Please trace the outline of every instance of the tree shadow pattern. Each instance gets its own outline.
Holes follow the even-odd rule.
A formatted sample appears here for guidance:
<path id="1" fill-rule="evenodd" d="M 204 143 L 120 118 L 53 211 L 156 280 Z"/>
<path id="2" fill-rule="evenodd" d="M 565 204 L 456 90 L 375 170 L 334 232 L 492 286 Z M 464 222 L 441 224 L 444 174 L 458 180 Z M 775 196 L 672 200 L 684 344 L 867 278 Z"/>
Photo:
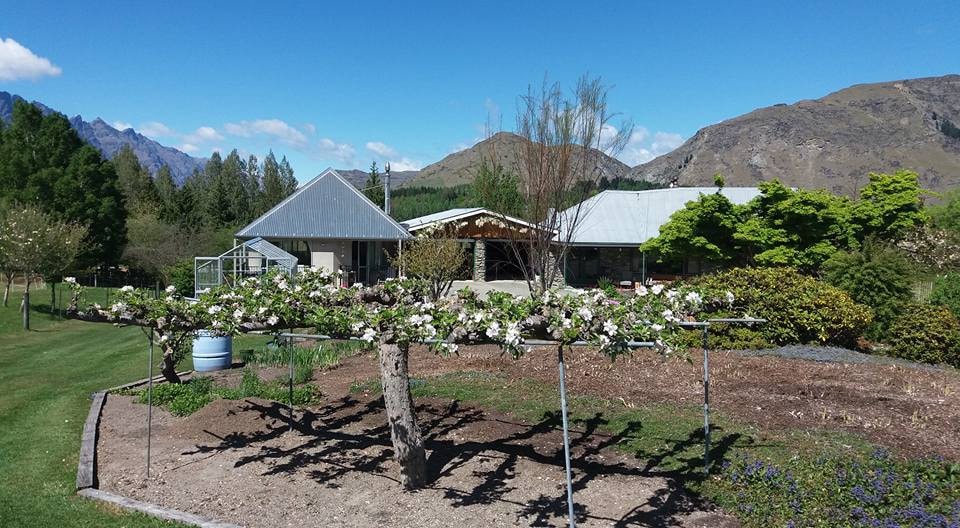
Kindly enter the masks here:
<path id="1" fill-rule="evenodd" d="M 517 521 L 536 526 L 552 526 L 567 516 L 566 493 L 561 487 L 555 496 L 540 495 L 523 502 L 507 497 L 515 489 L 511 484 L 521 458 L 556 468 L 561 475 L 564 467 L 560 412 L 550 412 L 533 424 L 486 416 L 483 411 L 453 402 L 446 406 L 417 404 L 417 414 L 427 453 L 428 487 L 439 490 L 454 507 L 506 502 L 516 506 Z M 364 401 L 348 395 L 319 408 L 296 412 L 293 428 L 299 434 L 296 446 L 278 447 L 270 443 L 289 431 L 287 406 L 277 403 L 268 404 L 246 400 L 241 411 L 254 412 L 268 425 L 261 431 L 220 436 L 208 432 L 213 442 L 197 446 L 183 455 L 207 454 L 211 456 L 236 449 L 260 446 L 256 453 L 239 457 L 236 467 L 263 462 L 268 468 L 263 475 L 303 473 L 319 484 L 338 489 L 340 480 L 358 472 L 396 481 L 390 463 L 393 453 L 381 399 Z M 664 439 L 666 448 L 655 453 L 633 452 L 635 459 L 647 462 L 643 467 L 614 460 L 627 458 L 601 455 L 632 436 L 641 434 L 643 424 L 631 421 L 615 435 L 602 430 L 609 423 L 600 412 L 573 423 L 570 429 L 574 496 L 596 478 L 616 475 L 665 478 L 666 486 L 636 504 L 627 514 L 615 519 L 575 503 L 577 521 L 595 520 L 612 526 L 678 527 L 677 515 L 710 507 L 683 490 L 684 485 L 705 479 L 702 463 L 703 430 L 693 431 L 684 440 Z M 443 485 L 444 478 L 474 459 L 495 461 L 491 470 L 472 472 L 480 483 L 468 490 Z M 742 436 L 738 434 L 725 434 L 714 426 L 711 460 L 720 464 Z M 480 430 L 493 431 L 492 438 L 472 441 L 469 436 L 449 438 L 472 424 L 491 425 Z M 672 460 L 671 469 L 662 469 L 663 461 Z"/>

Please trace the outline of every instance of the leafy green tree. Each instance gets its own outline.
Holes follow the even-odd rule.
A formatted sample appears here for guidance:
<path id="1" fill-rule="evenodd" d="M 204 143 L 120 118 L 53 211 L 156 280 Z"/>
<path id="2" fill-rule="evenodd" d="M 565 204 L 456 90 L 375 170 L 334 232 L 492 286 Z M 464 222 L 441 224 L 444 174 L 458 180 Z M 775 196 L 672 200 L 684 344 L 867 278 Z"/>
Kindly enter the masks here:
<path id="1" fill-rule="evenodd" d="M 850 247 L 855 241 L 855 226 L 852 220 L 852 202 L 847 198 L 834 195 L 824 190 L 790 189 L 775 180 L 758 184 L 762 194 L 747 205 L 746 220 L 737 229 L 734 237 L 748 252 L 757 264 L 794 267 L 807 272 L 817 270 L 824 261 L 841 249 Z"/>
<path id="2" fill-rule="evenodd" d="M 903 305 L 912 299 L 913 267 L 900 253 L 873 240 L 867 240 L 860 250 L 839 251 L 823 263 L 823 276 L 827 282 L 848 292 L 854 301 L 868 306 L 874 310 L 875 317 L 872 325 L 867 331 L 868 338 L 883 339 L 889 326 L 896 317 Z"/>
<path id="3" fill-rule="evenodd" d="M 742 250 L 736 236 L 739 224 L 744 221 L 747 211 L 746 207 L 734 204 L 723 195 L 718 192 L 699 196 L 698 199 L 687 203 L 684 208 L 673 214 L 667 223 L 661 226 L 659 235 L 640 246 L 643 251 L 655 253 L 660 261 L 676 262 L 691 258 L 697 259 L 716 264 L 727 264 L 741 259 Z"/>
<path id="4" fill-rule="evenodd" d="M 931 219 L 936 227 L 954 232 L 960 235 L 960 188 L 955 188 L 944 194 L 942 203 L 930 206 L 928 209 Z"/>
<path id="5" fill-rule="evenodd" d="M 952 272 L 937 277 L 934 282 L 931 294 L 929 299 L 931 304 L 940 305 L 948 308 L 960 319 L 960 273 L 956 272 Z"/>
<path id="6" fill-rule="evenodd" d="M 247 170 L 244 161 L 235 149 L 225 158 L 217 187 L 223 192 L 227 207 L 223 214 L 221 225 L 237 226 L 246 222 L 252 207 L 250 202 L 248 193 L 249 185 L 246 180 L 247 176 Z"/>
<path id="7" fill-rule="evenodd" d="M 870 183 L 861 190 L 859 200 L 854 204 L 853 217 L 859 228 L 858 237 L 862 239 L 873 237 L 888 239 L 896 238 L 923 224 L 926 220 L 921 197 L 922 191 L 917 173 L 912 171 L 901 170 L 892 174 L 876 173 L 869 173 Z"/>
<path id="8" fill-rule="evenodd" d="M 483 159 L 473 181 L 471 198 L 474 204 L 502 214 L 516 217 L 522 215 L 524 210 L 523 196 L 519 193 L 519 179 L 499 163 Z"/>
<path id="9" fill-rule="evenodd" d="M 385 203 L 385 192 L 378 168 L 375 160 L 371 165 L 368 178 L 364 184 L 363 192 L 372 202 L 376 204 L 382 209 Z"/>
<path id="10" fill-rule="evenodd" d="M 294 175 L 294 171 L 292 167 L 285 156 L 283 156 L 279 165 L 281 189 L 283 194 L 283 198 L 285 198 L 297 190 L 298 186 L 298 182 Z"/>
<path id="11" fill-rule="evenodd" d="M 139 160 L 129 145 L 125 145 L 110 160 L 117 174 L 117 185 L 123 196 L 127 210 L 151 209 L 159 206 L 159 195 L 153 179 L 146 168 L 141 165 Z"/>
<path id="12" fill-rule="evenodd" d="M 103 159 L 97 150 L 82 142 L 63 115 L 54 112 L 45 116 L 34 105 L 19 100 L 14 105 L 12 122 L 3 129 L 0 144 L 0 202 L 34 204 L 57 220 L 67 223 L 89 226 L 87 237 L 81 247 L 75 263 L 81 267 L 118 262 L 125 242 L 125 228 L 126 212 L 121 194 L 117 186 L 117 175 L 113 165 Z"/>
<path id="13" fill-rule="evenodd" d="M 261 199 L 260 210 L 265 212 L 281 201 L 286 197 L 283 181 L 280 170 L 280 166 L 271 150 L 264 160 L 262 169 L 263 179 L 263 191 Z"/>
<path id="14" fill-rule="evenodd" d="M 157 200 L 160 212 L 160 218 L 167 222 L 177 222 L 180 217 L 179 210 L 177 206 L 177 195 L 179 191 L 172 177 L 171 171 L 167 165 L 162 165 L 158 170 L 155 179 L 155 186 L 157 193 Z"/>
<path id="15" fill-rule="evenodd" d="M 24 329 L 29 331 L 30 295 L 30 288 L 33 283 L 43 277 L 57 277 L 70 267 L 79 252 L 87 230 L 84 226 L 60 221 L 36 207 L 23 206 L 13 208 L 5 213 L 0 224 L 0 248 L 6 255 L 10 268 L 23 276 L 25 280 L 25 287 L 22 304 Z"/>

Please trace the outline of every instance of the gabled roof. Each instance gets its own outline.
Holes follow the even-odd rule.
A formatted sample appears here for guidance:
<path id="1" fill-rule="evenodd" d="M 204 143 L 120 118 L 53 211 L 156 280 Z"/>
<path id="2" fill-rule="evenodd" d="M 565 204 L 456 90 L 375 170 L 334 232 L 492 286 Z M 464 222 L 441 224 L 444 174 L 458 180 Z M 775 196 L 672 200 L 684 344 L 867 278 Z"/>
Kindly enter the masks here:
<path id="1" fill-rule="evenodd" d="M 487 215 L 502 219 L 515 224 L 530 228 L 535 228 L 536 226 L 520 219 L 498 213 L 485 208 L 455 208 L 403 221 L 402 225 L 412 232 L 432 225 L 436 225 L 483 215 Z"/>
<path id="2" fill-rule="evenodd" d="M 659 235 L 659 228 L 665 224 L 673 213 L 683 208 L 687 202 L 695 200 L 702 194 L 717 193 L 717 187 L 678 187 L 674 188 L 639 191 L 604 191 L 583 202 L 579 214 L 579 221 L 570 239 L 571 245 L 590 246 L 637 246 Z M 736 204 L 744 204 L 760 194 L 759 188 L 751 187 L 725 187 L 719 192 Z M 562 218 L 572 218 L 576 212 L 575 207 L 565 210 Z M 569 232 L 562 228 L 557 241 L 566 241 Z"/>
<path id="3" fill-rule="evenodd" d="M 263 215 L 236 233 L 237 238 L 304 238 L 370 240 L 398 240 L 411 238 L 407 231 L 352 185 L 346 181 L 333 169 L 327 169 Z"/>

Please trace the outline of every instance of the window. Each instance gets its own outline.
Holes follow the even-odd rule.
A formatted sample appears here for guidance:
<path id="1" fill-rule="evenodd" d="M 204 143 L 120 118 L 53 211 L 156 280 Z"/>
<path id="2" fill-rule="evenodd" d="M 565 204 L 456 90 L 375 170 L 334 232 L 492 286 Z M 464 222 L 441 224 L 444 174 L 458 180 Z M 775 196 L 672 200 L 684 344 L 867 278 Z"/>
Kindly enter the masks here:
<path id="1" fill-rule="evenodd" d="M 287 239 L 284 239 L 276 241 L 272 241 L 276 246 L 297 258 L 297 264 L 304 266 L 311 266 L 312 262 L 310 249 L 308 244 L 305 240 Z"/>

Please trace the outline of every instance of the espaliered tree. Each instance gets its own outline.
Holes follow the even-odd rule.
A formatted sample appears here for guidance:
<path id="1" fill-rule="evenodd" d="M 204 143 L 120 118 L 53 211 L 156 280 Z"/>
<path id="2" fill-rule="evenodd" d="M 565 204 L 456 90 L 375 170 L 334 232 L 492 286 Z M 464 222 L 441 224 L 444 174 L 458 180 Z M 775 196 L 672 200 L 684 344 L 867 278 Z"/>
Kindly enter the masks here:
<path id="1" fill-rule="evenodd" d="M 223 287 L 201 294 L 197 302 L 189 302 L 171 290 L 157 300 L 148 292 L 124 287 L 111 307 L 78 307 L 81 288 L 77 286 L 68 312 L 74 319 L 146 326 L 156 334 L 163 351 L 163 374 L 170 382 L 180 382 L 174 369 L 196 330 L 206 329 L 225 336 L 255 330 L 281 331 L 287 328 L 314 328 L 317 333 L 337 338 L 358 338 L 378 348 L 384 404 L 402 484 L 411 490 L 426 484 L 426 459 L 409 386 L 408 353 L 411 343 L 426 342 L 439 354 L 455 354 L 460 344 L 495 343 L 516 357 L 524 354 L 526 338 L 555 340 L 561 348 L 579 340 L 594 343 L 602 353 L 614 356 L 625 351 L 629 341 L 653 341 L 666 354 L 677 343 L 678 323 L 713 303 L 729 303 L 729 295 L 720 300 L 704 299 L 694 290 L 640 289 L 634 297 L 614 298 L 599 290 L 560 296 L 551 289 L 536 297 L 518 297 L 493 291 L 484 300 L 468 290 L 433 301 L 424 282 L 413 280 L 392 280 L 370 287 L 339 288 L 339 277 L 323 270 L 306 270 L 292 278 L 279 272 L 248 279 L 231 288 Z"/>

